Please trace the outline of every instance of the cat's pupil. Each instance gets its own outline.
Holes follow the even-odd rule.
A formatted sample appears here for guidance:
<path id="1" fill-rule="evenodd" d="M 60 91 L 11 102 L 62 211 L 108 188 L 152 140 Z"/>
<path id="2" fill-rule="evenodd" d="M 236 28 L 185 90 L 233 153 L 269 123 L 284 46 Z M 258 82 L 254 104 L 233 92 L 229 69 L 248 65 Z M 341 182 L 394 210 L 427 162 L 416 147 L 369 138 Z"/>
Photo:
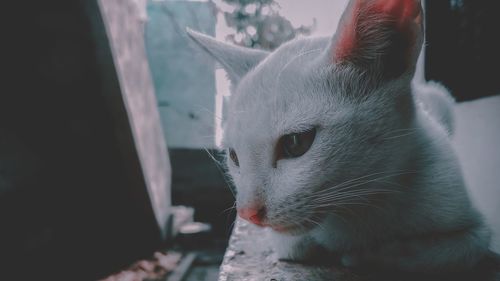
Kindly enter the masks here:
<path id="1" fill-rule="evenodd" d="M 292 154 L 294 153 L 290 153 L 291 152 L 298 150 L 300 147 L 300 140 L 298 135 L 297 134 L 293 134 L 288 136 L 285 138 L 285 148 L 288 153 Z"/>
<path id="2" fill-rule="evenodd" d="M 230 149 L 229 151 L 229 155 L 234 164 L 238 167 L 239 167 L 239 161 L 236 153 L 234 149 Z"/>
<path id="3" fill-rule="evenodd" d="M 288 134 L 281 137 L 280 141 L 278 141 L 277 149 L 276 154 L 277 155 L 276 160 L 291 158 L 296 158 L 301 156 L 307 152 L 310 148 L 315 138 L 316 131 L 314 128 L 304 132 Z"/>

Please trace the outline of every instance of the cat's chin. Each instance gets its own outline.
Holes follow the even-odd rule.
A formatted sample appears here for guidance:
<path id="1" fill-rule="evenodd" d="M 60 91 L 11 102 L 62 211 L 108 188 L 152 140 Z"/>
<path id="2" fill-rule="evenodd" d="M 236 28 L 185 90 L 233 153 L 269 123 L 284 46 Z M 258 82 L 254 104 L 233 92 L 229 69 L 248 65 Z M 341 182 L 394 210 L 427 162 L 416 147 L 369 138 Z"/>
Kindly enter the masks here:
<path id="1" fill-rule="evenodd" d="M 274 224 L 271 222 L 266 223 L 264 226 L 269 228 L 273 231 L 280 234 L 284 235 L 288 235 L 295 236 L 302 235 L 309 232 L 314 229 L 321 226 L 325 218 L 324 214 L 320 212 L 315 213 L 314 214 L 304 219 L 299 221 L 295 221 L 294 223 L 282 224 Z"/>

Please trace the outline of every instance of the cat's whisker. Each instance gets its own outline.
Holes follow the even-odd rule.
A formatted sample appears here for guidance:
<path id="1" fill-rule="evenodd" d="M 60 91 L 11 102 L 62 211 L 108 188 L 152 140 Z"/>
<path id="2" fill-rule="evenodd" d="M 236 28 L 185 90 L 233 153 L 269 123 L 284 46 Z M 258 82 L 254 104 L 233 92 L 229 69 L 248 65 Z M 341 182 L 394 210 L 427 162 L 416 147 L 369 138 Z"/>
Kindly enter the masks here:
<path id="1" fill-rule="evenodd" d="M 382 137 L 391 137 L 391 135 L 395 135 L 402 134 L 410 133 L 408 134 L 418 133 L 419 129 L 415 128 L 404 128 L 402 129 L 398 129 L 383 133 L 381 136 Z"/>
<path id="2" fill-rule="evenodd" d="M 323 230 L 325 230 L 323 225 L 322 224 L 318 222 L 313 219 L 309 218 L 305 218 L 306 221 L 310 222 L 315 225 L 317 226 Z"/>
<path id="3" fill-rule="evenodd" d="M 363 205 L 378 208 L 380 208 L 380 206 L 374 205 L 367 203 L 369 202 L 376 201 L 364 197 L 352 196 L 348 197 L 346 197 L 328 202 L 316 203 L 317 204 L 322 207 L 329 207 L 329 206 L 333 207 L 345 205 Z"/>
<path id="4" fill-rule="evenodd" d="M 205 149 L 205 151 L 209 156 L 218 166 L 223 167 L 223 163 L 215 158 L 215 157 L 207 148 L 203 148 L 204 151 Z"/>
<path id="5" fill-rule="evenodd" d="M 384 174 L 394 173 L 395 175 L 399 175 L 402 173 L 413 173 L 416 171 L 409 171 L 401 170 L 401 171 L 383 172 L 378 172 L 362 176 L 357 178 L 351 179 L 339 184 L 339 185 L 331 187 L 329 188 L 334 188 L 340 185 L 341 185 L 355 181 L 367 178 L 368 177 L 375 176 L 379 175 Z"/>
<path id="6" fill-rule="evenodd" d="M 394 136 L 383 138 L 383 140 L 390 140 L 400 138 L 411 135 L 417 133 L 415 132 L 409 132 L 411 133 L 407 133 Z"/>
<path id="7" fill-rule="evenodd" d="M 355 196 L 359 198 L 365 198 L 370 196 L 372 197 L 375 195 L 387 194 L 391 194 L 398 193 L 398 191 L 383 189 L 360 189 L 362 190 L 357 190 L 346 192 L 329 194 L 325 196 L 312 199 L 311 202 L 317 203 L 335 201 L 333 200 L 338 200 Z"/>
<path id="8" fill-rule="evenodd" d="M 345 190 L 348 189 L 373 182 L 383 179 L 389 178 L 402 175 L 416 173 L 413 171 L 410 171 L 406 172 L 400 172 L 382 176 L 377 178 L 371 179 L 365 181 L 359 182 L 359 181 L 368 177 L 376 175 L 383 174 L 384 173 L 376 173 L 360 177 L 356 179 L 349 180 L 340 184 L 324 189 L 320 190 L 317 192 L 313 193 L 313 197 L 316 196 L 322 196 L 331 192 L 340 192 Z"/>
<path id="9" fill-rule="evenodd" d="M 406 189 L 406 186 L 396 183 L 383 180 L 378 180 L 374 182 L 381 183 L 394 186 Z M 397 191 L 400 192 L 402 191 Z"/>
<path id="10" fill-rule="evenodd" d="M 339 200 L 346 198 L 355 197 L 357 197 L 361 199 L 366 200 L 368 196 L 370 196 L 382 194 L 389 194 L 394 192 L 383 191 L 379 191 L 375 190 L 376 191 L 368 190 L 360 190 L 362 191 L 357 191 L 347 192 L 340 194 L 332 194 L 329 196 L 315 199 L 313 202 L 321 202 Z"/>
<path id="11" fill-rule="evenodd" d="M 359 202 L 353 201 L 355 202 L 336 202 L 330 206 L 332 207 L 345 206 L 349 206 L 356 205 L 368 207 L 377 209 L 381 211 L 385 211 L 385 209 L 384 209 L 380 206 L 372 204 L 369 204 L 365 202 Z M 329 205 L 326 205 L 322 207 L 325 207 Z"/>
<path id="12" fill-rule="evenodd" d="M 375 192 L 380 191 L 378 192 L 395 193 L 401 193 L 402 191 L 394 189 L 389 188 L 377 187 L 371 187 L 367 186 L 359 188 L 353 189 L 350 187 L 354 187 L 361 186 L 368 183 L 372 182 L 374 181 L 365 182 L 367 181 L 363 182 L 357 183 L 350 184 L 352 185 L 347 186 L 341 190 L 331 190 L 331 191 L 327 193 L 323 193 L 319 196 L 315 196 L 311 199 L 315 199 L 324 198 L 333 195 L 337 195 L 348 194 L 354 192 Z"/>
<path id="13" fill-rule="evenodd" d="M 230 212 L 232 210 L 236 210 L 236 203 L 235 201 L 231 207 L 227 208 L 220 213 L 223 214 L 227 212 Z"/>
<path id="14" fill-rule="evenodd" d="M 327 205 L 329 206 L 324 206 L 321 208 L 325 208 L 324 210 L 320 211 L 317 212 L 335 216 L 336 217 L 346 224 L 349 224 L 345 217 L 342 216 L 336 212 L 335 211 L 336 209 L 340 209 L 344 210 L 349 213 L 355 216 L 358 220 L 362 221 L 363 219 L 356 213 L 354 209 L 350 208 L 340 205 Z M 334 206 L 336 208 L 331 208 Z"/>
<path id="15" fill-rule="evenodd" d="M 326 202 L 330 202 L 347 198 L 351 198 L 355 197 L 361 200 L 368 200 L 368 198 L 367 197 L 376 195 L 387 194 L 392 193 L 390 192 L 374 192 L 364 191 L 366 192 L 346 193 L 348 194 L 338 195 L 333 195 L 329 197 L 313 200 L 313 202 L 317 203 Z"/>
<path id="16" fill-rule="evenodd" d="M 382 177 L 371 179 L 369 180 L 376 180 L 384 178 L 388 178 L 407 174 L 413 174 L 417 173 L 417 171 L 411 170 L 401 170 L 401 171 L 381 172 L 374 173 L 346 181 L 340 184 L 350 183 L 356 181 L 362 180 L 371 177 L 380 175 Z M 332 186 L 334 187 L 330 187 L 330 188 L 334 188 L 338 186 Z"/>
<path id="17" fill-rule="evenodd" d="M 398 129 L 392 130 L 384 134 L 389 134 L 398 132 L 411 131 L 417 131 L 420 129 L 414 128 L 400 128 L 402 129 Z"/>
<path id="18" fill-rule="evenodd" d="M 391 190 L 365 190 L 363 191 L 357 191 L 347 192 L 339 194 L 332 194 L 319 198 L 312 200 L 314 202 L 319 202 L 331 200 L 338 199 L 348 196 L 364 196 L 380 194 L 383 194 L 398 193 Z"/>
<path id="19" fill-rule="evenodd" d="M 234 227 L 236 223 L 237 219 L 235 219 L 230 225 L 226 232 L 226 236 L 229 236 L 230 233 L 229 233 Z"/>
<path id="20" fill-rule="evenodd" d="M 233 197 L 234 198 L 236 198 L 236 194 L 235 193 L 231 187 L 231 185 L 228 181 L 228 176 L 227 178 L 226 174 L 223 169 L 225 168 L 225 166 L 222 162 L 217 160 L 214 155 L 212 155 L 210 151 L 208 149 L 204 148 L 204 149 L 212 160 L 214 161 L 218 170 L 221 174 L 225 182 Z"/>
<path id="21" fill-rule="evenodd" d="M 206 112 L 210 114 L 208 115 L 212 115 L 216 118 L 222 121 L 223 119 L 223 118 L 215 113 L 215 111 L 211 110 L 205 106 L 198 104 L 194 106 L 194 107 Z"/>

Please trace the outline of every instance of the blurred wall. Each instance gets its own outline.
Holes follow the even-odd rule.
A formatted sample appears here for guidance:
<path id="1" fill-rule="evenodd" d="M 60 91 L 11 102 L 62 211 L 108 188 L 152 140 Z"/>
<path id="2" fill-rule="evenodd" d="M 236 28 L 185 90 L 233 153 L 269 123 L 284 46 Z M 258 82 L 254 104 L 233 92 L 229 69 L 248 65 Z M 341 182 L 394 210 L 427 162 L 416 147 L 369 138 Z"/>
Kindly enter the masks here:
<path id="1" fill-rule="evenodd" d="M 215 31 L 215 12 L 214 7 L 210 2 L 190 1 L 149 1 L 148 6 L 148 17 L 145 36 L 148 56 L 158 99 L 158 103 L 164 129 L 167 133 L 165 137 L 170 148 L 214 148 L 215 116 L 215 84 L 214 61 L 188 38 L 185 31 L 186 26 L 207 34 L 214 35 Z"/>
<path id="2" fill-rule="evenodd" d="M 451 90 L 457 101 L 470 100 L 486 96 L 500 94 L 500 82 L 498 70 L 500 63 L 500 41 L 498 37 L 500 33 L 500 21 L 497 14 L 500 9 L 500 0 L 446 0 L 438 1 L 428 0 L 426 4 L 426 37 L 427 41 L 426 52 L 426 79 L 441 81 Z"/>

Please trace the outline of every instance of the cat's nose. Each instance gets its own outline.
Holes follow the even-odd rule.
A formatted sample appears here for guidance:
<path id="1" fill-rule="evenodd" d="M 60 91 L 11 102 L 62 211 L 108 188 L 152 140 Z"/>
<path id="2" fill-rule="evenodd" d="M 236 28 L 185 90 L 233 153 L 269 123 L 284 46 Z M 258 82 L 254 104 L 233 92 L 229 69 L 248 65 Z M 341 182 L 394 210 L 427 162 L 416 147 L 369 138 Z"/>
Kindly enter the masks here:
<path id="1" fill-rule="evenodd" d="M 264 226 L 263 220 L 264 220 L 266 212 L 265 207 L 257 206 L 247 206 L 242 208 L 238 208 L 238 213 L 240 217 L 250 222 L 259 226 Z"/>

